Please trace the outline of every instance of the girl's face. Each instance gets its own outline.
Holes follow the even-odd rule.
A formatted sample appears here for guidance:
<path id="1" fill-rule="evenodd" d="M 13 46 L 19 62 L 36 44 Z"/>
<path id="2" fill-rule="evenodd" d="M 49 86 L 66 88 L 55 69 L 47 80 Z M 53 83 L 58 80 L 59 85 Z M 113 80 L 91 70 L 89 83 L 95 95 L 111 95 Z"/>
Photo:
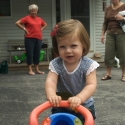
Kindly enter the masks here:
<path id="1" fill-rule="evenodd" d="M 31 9 L 33 10 L 30 10 L 30 14 L 32 17 L 36 17 L 37 16 L 37 12 L 39 12 L 35 9 Z"/>
<path id="2" fill-rule="evenodd" d="M 76 35 L 71 36 L 73 37 L 69 37 L 69 36 L 62 39 L 63 38 L 59 38 L 58 41 L 58 46 L 59 56 L 65 61 L 63 62 L 70 64 L 68 63 L 72 64 L 74 63 L 74 64 L 79 62 L 80 58 L 82 57 L 83 51 L 83 46 L 79 39 L 78 39 Z"/>

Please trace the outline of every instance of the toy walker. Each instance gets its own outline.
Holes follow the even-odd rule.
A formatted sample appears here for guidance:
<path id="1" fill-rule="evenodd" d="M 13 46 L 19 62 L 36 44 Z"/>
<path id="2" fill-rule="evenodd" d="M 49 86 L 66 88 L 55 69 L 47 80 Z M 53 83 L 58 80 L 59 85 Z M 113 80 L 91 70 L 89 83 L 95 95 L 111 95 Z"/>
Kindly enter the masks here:
<path id="1" fill-rule="evenodd" d="M 48 117 L 44 118 L 44 119 L 41 124 L 42 125 L 82 125 L 82 123 L 80 119 L 73 115 L 66 113 L 54 113 L 56 114 L 52 114 Z M 51 103 L 48 101 L 40 105 L 33 110 L 30 115 L 29 121 L 29 125 L 39 125 L 38 121 L 38 117 L 40 114 L 41 113 L 48 108 L 52 107 Z M 85 121 L 84 125 L 94 125 L 94 121 L 92 115 L 89 110 L 84 107 L 82 105 L 78 106 L 75 110 L 76 110 L 84 116 L 85 120 Z M 69 107 L 69 105 L 68 101 L 61 101 L 59 108 L 60 107 Z"/>

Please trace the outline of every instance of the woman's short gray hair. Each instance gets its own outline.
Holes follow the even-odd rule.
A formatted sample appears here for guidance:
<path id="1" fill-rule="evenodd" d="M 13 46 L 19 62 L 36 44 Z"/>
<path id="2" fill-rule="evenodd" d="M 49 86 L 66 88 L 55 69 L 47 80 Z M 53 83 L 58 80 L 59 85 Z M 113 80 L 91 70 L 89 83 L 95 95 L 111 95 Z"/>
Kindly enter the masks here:
<path id="1" fill-rule="evenodd" d="M 38 6 L 35 4 L 33 4 L 29 6 L 29 11 L 33 10 L 31 9 L 36 9 L 38 12 Z"/>

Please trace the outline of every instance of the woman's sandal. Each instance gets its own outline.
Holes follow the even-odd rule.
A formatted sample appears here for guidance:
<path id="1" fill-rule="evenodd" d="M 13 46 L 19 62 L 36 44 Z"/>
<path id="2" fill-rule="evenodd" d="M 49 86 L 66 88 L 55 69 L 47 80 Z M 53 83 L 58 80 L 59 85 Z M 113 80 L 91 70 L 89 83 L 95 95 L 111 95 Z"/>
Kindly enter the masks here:
<path id="1" fill-rule="evenodd" d="M 110 80 L 111 78 L 111 76 L 105 75 L 105 76 L 100 79 L 102 80 Z"/>
<path id="2" fill-rule="evenodd" d="M 28 72 L 29 75 L 35 75 L 35 73 L 33 72 Z"/>
<path id="3" fill-rule="evenodd" d="M 125 76 L 122 76 L 122 77 L 121 81 L 125 82 Z"/>
<path id="4" fill-rule="evenodd" d="M 45 73 L 40 71 L 36 71 L 36 74 L 45 74 Z"/>

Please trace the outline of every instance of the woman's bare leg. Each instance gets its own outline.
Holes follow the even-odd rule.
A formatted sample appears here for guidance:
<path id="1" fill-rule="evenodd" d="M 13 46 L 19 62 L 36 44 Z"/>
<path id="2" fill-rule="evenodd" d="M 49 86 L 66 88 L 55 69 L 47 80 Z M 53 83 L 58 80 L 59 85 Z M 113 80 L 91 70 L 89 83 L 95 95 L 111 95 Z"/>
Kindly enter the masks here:
<path id="1" fill-rule="evenodd" d="M 111 79 L 111 68 L 113 67 L 107 66 L 106 69 L 106 75 L 105 76 L 100 79 L 102 80 L 107 80 Z"/>
<path id="2" fill-rule="evenodd" d="M 122 67 L 122 79 L 121 79 L 124 83 L 125 81 L 125 67 Z"/>
<path id="3" fill-rule="evenodd" d="M 35 67 L 36 73 L 39 74 L 44 74 L 44 72 L 41 72 L 39 69 L 39 65 L 34 65 Z"/>
<path id="4" fill-rule="evenodd" d="M 107 76 L 111 76 L 111 69 L 112 67 L 107 66 L 106 69 L 106 74 Z"/>
<path id="5" fill-rule="evenodd" d="M 35 74 L 32 69 L 32 65 L 28 65 L 29 73 L 31 75 L 35 75 Z"/>

